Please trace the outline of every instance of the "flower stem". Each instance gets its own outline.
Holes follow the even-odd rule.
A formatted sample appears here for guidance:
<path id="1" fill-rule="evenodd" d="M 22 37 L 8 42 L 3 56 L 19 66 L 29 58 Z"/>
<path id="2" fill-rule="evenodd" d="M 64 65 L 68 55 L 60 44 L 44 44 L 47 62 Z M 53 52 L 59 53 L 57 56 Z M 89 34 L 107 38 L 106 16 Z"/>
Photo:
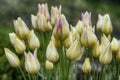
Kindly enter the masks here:
<path id="1" fill-rule="evenodd" d="M 24 79 L 25 80 L 26 80 L 25 74 L 24 73 L 22 69 L 21 68 L 20 66 L 19 68 L 21 73 Z"/>

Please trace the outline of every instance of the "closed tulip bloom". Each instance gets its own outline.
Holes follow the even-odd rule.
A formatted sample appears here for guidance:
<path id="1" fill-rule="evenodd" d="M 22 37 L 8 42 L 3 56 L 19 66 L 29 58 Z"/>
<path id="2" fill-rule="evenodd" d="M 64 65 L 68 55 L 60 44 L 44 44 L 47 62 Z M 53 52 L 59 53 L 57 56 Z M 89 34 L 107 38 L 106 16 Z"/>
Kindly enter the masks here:
<path id="1" fill-rule="evenodd" d="M 47 61 L 48 59 L 49 61 L 54 63 L 58 61 L 59 57 L 59 55 L 55 46 L 53 42 L 51 41 L 50 41 L 47 47 L 46 54 Z"/>
<path id="2" fill-rule="evenodd" d="M 106 49 L 103 49 L 100 55 L 99 60 L 101 64 L 105 65 L 110 64 L 110 63 L 112 59 L 112 51 L 110 46 L 110 42 L 105 48 Z"/>
<path id="3" fill-rule="evenodd" d="M 30 49 L 33 50 L 37 48 L 37 50 L 40 46 L 40 43 L 38 38 L 37 37 L 34 32 L 34 30 L 31 30 L 28 37 L 28 41 Z"/>
<path id="4" fill-rule="evenodd" d="M 7 48 L 4 48 L 5 54 L 9 62 L 12 67 L 19 67 L 20 65 L 20 61 L 16 54 L 11 51 Z"/>
<path id="5" fill-rule="evenodd" d="M 70 32 L 69 27 L 69 25 L 64 15 L 61 15 L 58 20 L 55 27 L 54 26 L 53 33 L 56 39 L 63 40 L 64 40 L 68 37 Z"/>
<path id="6" fill-rule="evenodd" d="M 70 47 L 66 50 L 66 54 L 67 58 L 71 60 L 76 61 L 80 59 L 81 59 L 82 55 L 81 47 L 80 44 L 79 40 L 75 40 Z"/>
<path id="7" fill-rule="evenodd" d="M 52 5 L 51 10 L 51 14 L 50 21 L 53 26 L 55 26 L 57 20 L 61 14 L 61 6 L 59 6 L 59 10 L 56 6 L 54 8 Z"/>
<path id="8" fill-rule="evenodd" d="M 47 3 L 43 4 L 39 4 L 38 7 L 38 13 L 43 14 L 48 21 L 50 17 L 49 14 L 48 7 Z"/>
<path id="9" fill-rule="evenodd" d="M 9 33 L 9 35 L 10 41 L 13 46 L 15 45 L 15 38 L 17 37 L 15 33 L 13 32 L 11 33 Z"/>
<path id="10" fill-rule="evenodd" d="M 91 71 L 90 59 L 88 58 L 86 58 L 82 66 L 82 71 L 86 74 L 90 73 Z"/>
<path id="11" fill-rule="evenodd" d="M 93 49 L 92 53 L 95 58 L 99 58 L 99 56 L 101 52 L 101 48 L 98 40 L 97 42 L 93 48 Z"/>
<path id="12" fill-rule="evenodd" d="M 92 29 L 92 27 L 88 26 L 89 27 L 84 27 L 81 35 L 81 42 L 84 47 L 89 48 L 94 47 L 95 43 L 96 45 L 97 39 L 97 38 L 95 34 Z"/>
<path id="13" fill-rule="evenodd" d="M 87 11 L 84 13 L 82 13 L 82 20 L 85 28 L 86 27 L 89 25 L 92 26 L 91 19 L 91 13 L 88 13 Z"/>
<path id="14" fill-rule="evenodd" d="M 119 41 L 115 38 L 113 37 L 111 44 L 111 48 L 113 53 L 117 53 L 119 49 Z"/>
<path id="15" fill-rule="evenodd" d="M 53 63 L 47 60 L 46 61 L 45 66 L 47 70 L 52 70 L 54 66 L 53 67 Z"/>
<path id="16" fill-rule="evenodd" d="M 23 54 L 26 49 L 26 47 L 24 41 L 23 41 L 16 37 L 15 39 L 15 43 L 14 47 L 17 53 L 19 54 Z"/>
<path id="17" fill-rule="evenodd" d="M 38 27 L 37 22 L 37 16 L 35 16 L 32 14 L 31 13 L 31 18 L 32 28 L 36 30 L 38 29 L 37 25 Z"/>
<path id="18" fill-rule="evenodd" d="M 51 39 L 57 49 L 58 48 L 61 46 L 61 41 L 55 38 L 53 34 L 52 35 Z"/>
<path id="19" fill-rule="evenodd" d="M 26 53 L 25 51 L 24 55 L 25 53 L 25 68 L 28 73 L 34 74 L 39 72 L 40 68 L 40 64 L 37 57 L 37 48 L 36 50 L 35 48 L 34 53 L 33 55 L 31 52 Z"/>
<path id="20" fill-rule="evenodd" d="M 119 49 L 116 55 L 116 61 L 119 62 L 120 62 L 120 49 Z"/>
<path id="21" fill-rule="evenodd" d="M 72 32 L 70 32 L 69 36 L 64 40 L 64 44 L 65 48 L 69 48 L 74 41 L 73 42 Z"/>
<path id="22" fill-rule="evenodd" d="M 109 14 L 105 14 L 104 16 L 98 15 L 97 29 L 97 30 L 102 32 L 107 35 L 111 33 L 112 31 L 112 24 L 110 19 Z"/>
<path id="23" fill-rule="evenodd" d="M 43 32 L 51 31 L 52 29 L 52 27 L 49 21 L 47 21 L 47 20 L 43 14 L 38 13 L 37 16 L 38 17 L 37 21 L 38 29 Z"/>
<path id="24" fill-rule="evenodd" d="M 83 22 L 79 20 L 76 25 L 77 26 L 75 26 L 77 31 L 79 34 L 80 36 L 82 32 L 82 29 L 84 26 Z"/>
<path id="25" fill-rule="evenodd" d="M 27 26 L 23 20 L 22 20 L 19 16 L 17 20 L 14 20 L 14 23 L 15 31 L 18 36 L 19 37 L 23 39 L 27 39 L 28 33 L 29 35 L 29 30 Z"/>

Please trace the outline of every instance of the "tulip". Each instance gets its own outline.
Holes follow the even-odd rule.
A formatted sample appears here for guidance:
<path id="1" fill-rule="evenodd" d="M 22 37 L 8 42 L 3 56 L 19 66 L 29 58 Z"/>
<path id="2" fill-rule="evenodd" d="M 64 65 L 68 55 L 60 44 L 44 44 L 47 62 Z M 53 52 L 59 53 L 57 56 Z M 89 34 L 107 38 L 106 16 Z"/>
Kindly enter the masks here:
<path id="1" fill-rule="evenodd" d="M 104 14 L 106 15 L 102 16 L 99 14 L 98 16 L 97 29 L 97 30 L 102 32 L 107 35 L 111 33 L 112 31 L 112 24 L 110 19 L 109 14 Z"/>
<path id="2" fill-rule="evenodd" d="M 80 36 L 82 32 L 82 30 L 83 26 L 84 28 L 83 22 L 79 20 L 75 27 L 77 31 L 79 34 Z"/>
<path id="3" fill-rule="evenodd" d="M 15 43 L 14 47 L 17 53 L 19 54 L 23 54 L 26 49 L 26 47 L 24 43 L 25 42 L 19 39 L 20 38 L 15 37 Z"/>
<path id="4" fill-rule="evenodd" d="M 87 74 L 91 72 L 91 67 L 89 58 L 86 58 L 82 66 L 82 71 L 86 74 Z"/>
<path id="5" fill-rule="evenodd" d="M 97 41 L 97 42 L 93 48 L 93 49 L 92 53 L 94 57 L 99 58 L 99 56 L 101 52 L 101 48 L 99 44 L 99 41 Z"/>
<path id="6" fill-rule="evenodd" d="M 59 57 L 59 55 L 55 46 L 53 42 L 54 41 L 50 41 L 47 47 L 46 54 L 47 61 L 48 59 L 49 61 L 54 63 L 58 61 Z"/>
<path id="7" fill-rule="evenodd" d="M 50 20 L 52 25 L 54 26 L 58 18 L 61 14 L 61 6 L 59 6 L 59 10 L 57 7 L 53 7 L 52 5 L 51 10 L 51 15 Z"/>
<path id="8" fill-rule="evenodd" d="M 88 13 L 87 11 L 83 14 L 82 12 L 82 19 L 84 26 L 85 27 L 90 26 L 88 25 L 92 26 L 91 19 L 91 13 Z"/>
<path id="9" fill-rule="evenodd" d="M 37 16 L 34 16 L 32 13 L 31 17 L 31 21 L 33 29 L 37 30 Z"/>
<path id="10" fill-rule="evenodd" d="M 45 66 L 47 70 L 52 70 L 54 66 L 53 67 L 53 63 L 47 60 L 46 61 Z"/>
<path id="11" fill-rule="evenodd" d="M 94 47 L 95 43 L 96 45 L 97 39 L 97 38 L 95 34 L 90 26 L 86 27 L 84 27 L 81 35 L 81 42 L 83 46 L 87 48 L 91 48 Z"/>
<path id="12" fill-rule="evenodd" d="M 71 60 L 76 61 L 81 59 L 83 52 L 82 54 L 80 43 L 78 40 L 75 40 L 70 47 L 66 50 L 66 54 L 67 58 Z"/>
<path id="13" fill-rule="evenodd" d="M 29 35 L 29 30 L 27 26 L 23 20 L 22 20 L 19 16 L 17 20 L 14 20 L 14 23 L 15 31 L 18 36 L 19 37 L 23 39 L 27 39 L 28 33 Z"/>
<path id="14" fill-rule="evenodd" d="M 39 4 L 38 7 L 38 13 L 43 14 L 48 21 L 50 17 L 49 14 L 48 7 L 47 3 L 45 4 Z"/>
<path id="15" fill-rule="evenodd" d="M 61 41 L 55 38 L 53 34 L 52 35 L 51 39 L 57 49 L 58 48 L 61 46 Z"/>
<path id="16" fill-rule="evenodd" d="M 104 65 L 110 64 L 110 63 L 112 59 L 112 51 L 110 46 L 110 42 L 105 48 L 104 50 L 103 48 L 99 58 L 100 63 Z"/>
<path id="17" fill-rule="evenodd" d="M 38 38 L 37 37 L 34 32 L 34 30 L 31 30 L 28 37 L 28 42 L 31 50 L 33 50 L 37 48 L 37 50 L 40 46 L 40 43 Z"/>
<path id="18" fill-rule="evenodd" d="M 64 40 L 64 44 L 65 48 L 69 48 L 73 42 L 72 32 L 70 32 L 69 36 Z"/>
<path id="19" fill-rule="evenodd" d="M 9 62 L 12 67 L 19 67 L 20 65 L 20 61 L 16 54 L 11 51 L 7 48 L 4 48 L 5 54 Z"/>
<path id="20" fill-rule="evenodd" d="M 34 53 L 33 55 L 31 52 L 26 53 L 25 51 L 24 55 L 25 53 L 25 68 L 28 73 L 34 74 L 39 72 L 40 68 L 40 64 L 37 57 L 37 48 L 36 50 L 35 48 Z"/>
<path id="21" fill-rule="evenodd" d="M 37 20 L 38 29 L 43 32 L 51 31 L 52 30 L 52 26 L 51 26 L 50 22 L 48 22 L 44 15 L 39 13 L 37 15 L 38 19 Z"/>
<path id="22" fill-rule="evenodd" d="M 119 41 L 115 38 L 113 37 L 111 44 L 111 48 L 113 53 L 117 53 L 119 49 Z"/>
<path id="23" fill-rule="evenodd" d="M 9 35 L 10 41 L 13 46 L 15 45 L 15 38 L 17 37 L 15 33 L 13 32 L 11 33 L 9 33 Z"/>
<path id="24" fill-rule="evenodd" d="M 119 62 L 120 62 L 120 49 L 119 49 L 116 55 L 116 61 Z"/>
<path id="25" fill-rule="evenodd" d="M 70 32 L 69 27 L 69 25 L 64 15 L 61 15 L 59 18 L 55 27 L 53 30 L 53 33 L 56 39 L 63 40 L 64 40 L 68 37 Z"/>

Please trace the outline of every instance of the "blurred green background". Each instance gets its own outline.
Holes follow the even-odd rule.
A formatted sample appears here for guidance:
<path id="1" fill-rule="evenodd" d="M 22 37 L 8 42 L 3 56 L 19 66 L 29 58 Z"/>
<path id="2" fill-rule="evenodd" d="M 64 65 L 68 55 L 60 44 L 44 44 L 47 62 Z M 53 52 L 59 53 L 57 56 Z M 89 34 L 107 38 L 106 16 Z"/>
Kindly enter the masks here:
<path id="1" fill-rule="evenodd" d="M 30 17 L 32 13 L 36 15 L 38 8 L 38 3 L 48 3 L 49 9 L 50 11 L 51 6 L 57 6 L 62 5 L 62 13 L 64 13 L 66 17 L 70 24 L 75 25 L 80 18 L 81 20 L 81 13 L 87 11 L 91 12 L 92 14 L 92 24 L 95 26 L 98 18 L 98 14 L 102 14 L 109 13 L 113 26 L 113 31 L 112 35 L 119 37 L 120 33 L 120 1 L 118 0 L 0 0 L 0 80 L 10 80 L 15 79 L 14 74 L 10 74 L 15 72 L 15 71 L 8 63 L 8 62 L 5 57 L 4 52 L 4 47 L 11 47 L 9 40 L 8 32 L 9 33 L 14 31 L 13 20 L 16 19 L 18 18 L 16 17 L 21 17 L 26 23 L 29 26 L 27 27 L 31 27 Z M 9 77 L 9 79 L 6 79 L 6 77 Z M 18 74 L 20 74 L 19 72 Z"/>

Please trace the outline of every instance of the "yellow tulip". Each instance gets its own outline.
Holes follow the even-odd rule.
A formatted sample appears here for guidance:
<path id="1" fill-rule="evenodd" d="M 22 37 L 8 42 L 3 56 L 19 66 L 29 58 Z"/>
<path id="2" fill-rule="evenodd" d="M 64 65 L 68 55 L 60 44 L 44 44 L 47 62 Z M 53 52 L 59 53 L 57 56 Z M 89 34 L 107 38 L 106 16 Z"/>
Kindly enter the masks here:
<path id="1" fill-rule="evenodd" d="M 61 14 L 61 6 L 60 4 L 59 9 L 57 7 L 53 7 L 52 5 L 51 10 L 51 15 L 50 20 L 52 25 L 55 26 L 57 20 Z"/>
<path id="2" fill-rule="evenodd" d="M 86 58 L 82 66 L 82 71 L 86 74 L 87 74 L 91 72 L 91 67 L 89 58 Z"/>
<path id="3" fill-rule="evenodd" d="M 82 13 L 82 19 L 84 26 L 85 27 L 90 26 L 88 25 L 92 26 L 91 19 L 91 13 L 88 13 L 87 11 L 84 13 Z"/>
<path id="4" fill-rule="evenodd" d="M 24 55 L 25 53 L 25 68 L 28 73 L 34 74 L 39 72 L 40 68 L 40 64 L 37 57 L 37 48 L 36 50 L 35 48 L 34 53 L 33 55 L 31 52 L 26 53 L 25 51 Z"/>
<path id="5" fill-rule="evenodd" d="M 38 26 L 37 28 L 37 16 L 35 16 L 32 14 L 31 13 L 31 18 L 32 28 L 36 30 L 37 30 Z"/>
<path id="6" fill-rule="evenodd" d="M 47 70 L 52 70 L 54 66 L 53 67 L 53 63 L 47 60 L 46 61 L 45 66 Z"/>
<path id="7" fill-rule="evenodd" d="M 79 40 L 75 40 L 70 47 L 66 50 L 66 54 L 67 58 L 71 60 L 76 61 L 80 59 L 81 59 L 83 53 L 82 53 L 80 44 Z"/>
<path id="8" fill-rule="evenodd" d="M 97 41 L 97 42 L 93 48 L 93 49 L 92 53 L 94 57 L 99 58 L 99 56 L 101 52 L 101 48 L 99 44 L 99 41 Z"/>
<path id="9" fill-rule="evenodd" d="M 27 26 L 23 20 L 22 20 L 19 16 L 17 20 L 14 20 L 14 23 L 15 31 L 18 36 L 19 37 L 23 39 L 27 39 L 28 33 L 29 35 L 29 30 Z"/>
<path id="10" fill-rule="evenodd" d="M 96 45 L 97 39 L 97 38 L 95 34 L 92 29 L 92 27 L 88 26 L 89 27 L 84 27 L 81 35 L 81 42 L 84 47 L 89 48 L 94 47 L 95 43 Z"/>
<path id="11" fill-rule="evenodd" d="M 110 19 L 109 14 L 106 14 L 103 16 L 99 14 L 98 16 L 97 29 L 97 30 L 102 32 L 107 35 L 111 33 L 112 31 L 112 24 Z"/>
<path id="12" fill-rule="evenodd" d="M 115 38 L 113 37 L 111 44 L 111 48 L 113 53 L 117 53 L 119 49 L 119 41 Z"/>
<path id="13" fill-rule="evenodd" d="M 37 48 L 37 50 L 40 46 L 40 43 L 38 38 L 37 37 L 34 32 L 34 30 L 31 30 L 28 36 L 28 42 L 31 50 L 33 50 Z"/>
<path id="14" fill-rule="evenodd" d="M 45 16 L 46 20 L 49 20 L 50 19 L 49 10 L 48 12 L 48 7 L 47 3 L 43 4 L 38 4 L 38 13 L 43 14 Z"/>
<path id="15" fill-rule="evenodd" d="M 69 25 L 64 15 L 61 15 L 58 20 L 55 27 L 54 26 L 53 33 L 56 39 L 63 40 L 64 40 L 68 37 L 70 32 L 69 27 Z"/>
<path id="16" fill-rule="evenodd" d="M 47 47 L 46 54 L 47 61 L 48 59 L 50 62 L 54 62 L 54 63 L 58 61 L 59 57 L 59 55 L 55 46 L 53 42 L 51 41 L 50 41 Z"/>
<path id="17" fill-rule="evenodd" d="M 19 67 L 20 65 L 20 61 L 16 54 L 11 51 L 7 48 L 4 48 L 5 54 L 9 62 L 12 67 Z"/>
<path id="18" fill-rule="evenodd" d="M 103 48 L 99 58 L 100 63 L 104 65 L 110 64 L 110 63 L 112 59 L 112 51 L 110 46 L 110 42 L 105 48 L 104 50 Z"/>
<path id="19" fill-rule="evenodd" d="M 80 36 L 82 32 L 82 29 L 84 26 L 83 22 L 79 20 L 75 27 L 76 27 L 76 29 L 79 34 Z"/>
<path id="20" fill-rule="evenodd" d="M 51 31 L 52 29 L 52 27 L 49 21 L 47 21 L 47 20 L 43 14 L 38 13 L 37 16 L 38 17 L 37 21 L 38 29 L 43 32 Z"/>

